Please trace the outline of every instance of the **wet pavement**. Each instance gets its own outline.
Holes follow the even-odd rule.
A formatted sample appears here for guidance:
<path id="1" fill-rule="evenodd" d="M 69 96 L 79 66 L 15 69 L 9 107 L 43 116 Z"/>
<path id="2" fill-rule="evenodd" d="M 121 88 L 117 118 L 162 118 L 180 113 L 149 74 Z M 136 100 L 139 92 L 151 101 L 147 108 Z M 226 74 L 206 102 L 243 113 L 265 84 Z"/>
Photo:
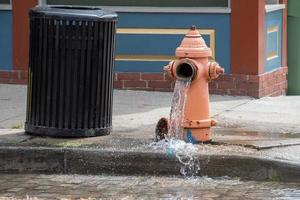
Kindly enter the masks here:
<path id="1" fill-rule="evenodd" d="M 9 199 L 102 199 L 200 199 L 205 200 L 226 199 L 235 200 L 242 199 L 246 200 L 251 199 L 255 200 L 260 199 L 300 199 L 300 184 L 292 183 L 264 182 L 256 182 L 252 181 L 246 182 L 235 179 L 229 179 L 225 177 L 217 179 L 205 178 L 195 178 L 185 179 L 178 177 L 164 177 L 142 176 L 114 176 L 102 175 L 94 176 L 72 175 L 38 175 L 29 174 L 25 175 L 0 175 L 0 200 Z"/>
<path id="2" fill-rule="evenodd" d="M 0 129 L 0 146 L 12 146 L 24 148 L 37 147 L 71 148 L 79 148 L 112 151 L 141 152 L 146 152 L 155 153 L 161 151 L 161 148 L 156 151 L 153 147 L 154 137 L 154 125 L 149 125 L 139 129 L 135 127 L 125 129 L 114 130 L 110 135 L 99 137 L 77 138 L 69 139 L 71 138 L 34 137 L 24 133 L 24 130 L 20 129 Z M 273 134 L 272 137 L 266 133 L 260 132 L 252 132 L 238 131 L 233 129 L 217 128 L 213 136 L 214 140 L 214 144 L 202 144 L 196 145 L 198 153 L 202 155 L 227 155 L 250 156 L 254 156 L 262 158 L 266 158 L 284 160 L 300 163 L 300 147 L 299 142 L 300 138 L 293 138 L 284 134 Z"/>
<path id="3" fill-rule="evenodd" d="M 48 199 L 54 197 L 64 198 L 73 197 L 106 197 L 111 198 L 118 197 L 128 199 L 149 199 L 153 196 L 157 198 L 186 198 L 217 199 L 221 197 L 225 199 L 238 199 L 242 196 L 249 199 L 300 199 L 298 189 L 299 185 L 280 183 L 243 182 L 235 180 L 214 181 L 210 179 L 202 179 L 193 182 L 179 178 L 136 177 L 92 176 L 72 176 L 18 175 L 0 175 L 0 194 L 5 195 L 12 195 L 22 198 L 27 194 L 31 197 L 38 197 Z M 54 151 L 86 150 L 92 152 L 112 152 L 119 156 L 118 152 L 127 152 L 123 156 L 132 153 L 138 158 L 141 153 L 147 153 L 155 158 L 162 149 L 153 149 L 153 144 L 155 124 L 161 116 L 169 116 L 172 93 L 133 91 L 121 91 L 115 90 L 114 95 L 113 130 L 110 135 L 101 137 L 71 139 L 61 138 L 35 137 L 25 134 L 22 128 L 25 116 L 26 90 L 25 86 L 0 85 L 0 128 L 9 128 L 0 130 L 0 146 L 5 153 L 5 148 L 18 148 L 17 155 L 24 150 L 49 148 Z M 204 145 L 197 145 L 197 154 L 209 156 L 213 155 L 246 156 L 252 156 L 256 158 L 273 159 L 300 164 L 300 126 L 299 97 L 286 97 L 266 98 L 258 100 L 247 97 L 236 97 L 211 95 L 212 116 L 219 120 L 219 126 L 214 129 L 213 139 L 217 145 L 208 144 Z M 26 171 L 30 164 L 40 164 L 41 157 L 32 157 L 26 160 L 21 157 L 11 161 L 12 167 L 19 163 L 18 171 Z M 84 181 L 77 183 L 67 182 L 76 179 L 75 177 L 81 177 Z M 22 168 L 24 160 L 28 161 L 28 166 Z M 274 174 L 272 165 L 267 173 Z M 250 168 L 244 164 L 245 168 L 241 167 L 241 171 Z M 46 157 L 44 161 L 50 160 L 54 157 Z M 97 162 L 95 166 L 101 166 L 102 162 Z M 37 181 L 34 183 L 27 183 L 28 180 Z M 223 168 L 226 164 L 222 164 L 218 167 Z M 288 197 L 295 194 L 296 198 Z M 7 169 L 11 169 L 10 162 Z M 142 163 L 148 162 L 145 158 Z M 126 167 L 130 170 L 131 164 Z M 0 160 L 5 160 L 5 155 Z M 123 157 L 117 157 L 118 161 Z M 46 162 L 42 164 L 48 167 Z M 300 169 L 295 167 L 293 171 Z M 96 174 L 102 172 L 96 170 Z M 63 168 L 66 163 L 62 162 Z M 52 155 L 50 150 L 48 155 Z"/>
<path id="4" fill-rule="evenodd" d="M 155 92 L 114 90 L 113 119 L 113 131 L 110 136 L 98 138 L 92 138 L 69 140 L 64 139 L 33 137 L 24 134 L 23 130 L 11 130 L 11 128 L 22 128 L 25 117 L 26 91 L 26 86 L 0 84 L 0 146 L 44 146 L 67 147 L 93 147 L 125 149 L 132 149 L 140 148 L 141 144 L 149 144 L 154 136 L 154 131 L 156 123 L 161 117 L 169 115 L 172 97 L 172 93 Z M 296 112 L 300 107 L 299 101 L 300 97 L 296 97 L 290 96 L 286 97 L 266 98 L 257 100 L 249 97 L 238 97 L 215 95 L 210 95 L 211 100 L 212 116 L 219 120 L 219 126 L 213 130 L 213 139 L 217 144 L 234 145 L 239 145 L 259 149 L 266 149 L 274 147 L 283 147 L 295 145 L 300 145 L 300 112 Z M 249 106 L 252 110 L 247 110 Z"/>

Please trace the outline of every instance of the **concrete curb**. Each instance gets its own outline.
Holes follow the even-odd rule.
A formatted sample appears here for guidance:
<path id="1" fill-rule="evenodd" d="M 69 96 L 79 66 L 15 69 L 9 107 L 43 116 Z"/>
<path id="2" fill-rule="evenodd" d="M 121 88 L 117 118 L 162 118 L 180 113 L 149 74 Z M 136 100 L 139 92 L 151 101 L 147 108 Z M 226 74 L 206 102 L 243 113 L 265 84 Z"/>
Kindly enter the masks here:
<path id="1" fill-rule="evenodd" d="M 110 174 L 143 175 L 180 175 L 180 171 L 181 165 L 175 157 L 171 157 L 162 152 L 141 152 L 119 151 L 113 151 L 94 149 L 72 148 L 25 147 L 0 147 L 0 173 L 44 173 L 79 174 L 101 174 L 106 173 Z M 244 180 L 255 180 L 264 181 L 269 180 L 273 181 L 294 182 L 300 182 L 300 164 L 291 162 L 272 159 L 267 159 L 249 156 L 223 155 L 198 155 L 198 159 L 200 163 L 201 169 L 198 175 L 204 176 L 215 177 L 227 176 L 232 177 L 238 177 Z"/>

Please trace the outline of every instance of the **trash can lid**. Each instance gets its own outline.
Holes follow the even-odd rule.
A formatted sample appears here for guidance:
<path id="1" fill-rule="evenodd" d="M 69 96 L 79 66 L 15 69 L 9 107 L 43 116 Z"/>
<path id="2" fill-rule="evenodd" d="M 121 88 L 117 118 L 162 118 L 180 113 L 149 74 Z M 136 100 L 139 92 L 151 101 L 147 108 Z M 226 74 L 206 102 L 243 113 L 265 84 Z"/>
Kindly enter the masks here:
<path id="1" fill-rule="evenodd" d="M 98 7 L 77 6 L 70 6 L 60 5 L 58 6 L 37 6 L 31 9 L 30 14 L 30 16 L 37 16 L 35 15 L 42 16 L 55 17 L 59 18 L 64 17 L 68 18 L 85 19 L 101 21 L 107 21 L 116 20 L 118 15 L 114 12 L 109 10 L 102 9 Z"/>

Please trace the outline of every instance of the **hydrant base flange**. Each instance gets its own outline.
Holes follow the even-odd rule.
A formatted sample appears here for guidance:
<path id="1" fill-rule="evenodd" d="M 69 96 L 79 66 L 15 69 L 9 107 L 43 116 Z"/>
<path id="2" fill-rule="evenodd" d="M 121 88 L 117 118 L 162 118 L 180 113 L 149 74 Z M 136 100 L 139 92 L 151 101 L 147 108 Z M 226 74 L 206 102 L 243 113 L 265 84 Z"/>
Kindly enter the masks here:
<path id="1" fill-rule="evenodd" d="M 184 129 L 184 137 L 183 139 L 187 142 L 195 144 L 196 143 L 207 142 L 211 142 L 212 140 L 212 134 L 210 128 L 203 128 L 199 129 L 199 128 L 194 129 L 190 128 L 192 129 Z"/>

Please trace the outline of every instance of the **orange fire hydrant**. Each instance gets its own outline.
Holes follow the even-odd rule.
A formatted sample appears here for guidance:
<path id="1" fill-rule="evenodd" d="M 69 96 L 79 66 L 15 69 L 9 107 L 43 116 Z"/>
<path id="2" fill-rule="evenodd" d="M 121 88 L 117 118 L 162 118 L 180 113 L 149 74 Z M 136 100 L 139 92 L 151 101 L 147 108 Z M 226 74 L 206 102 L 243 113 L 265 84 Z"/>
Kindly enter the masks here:
<path id="1" fill-rule="evenodd" d="M 207 47 L 205 42 L 197 30 L 195 26 L 192 26 L 182 41 L 180 46 L 176 49 L 176 60 L 171 61 L 164 69 L 169 75 L 176 79 L 190 79 L 191 83 L 187 92 L 187 96 L 185 104 L 184 114 L 182 120 L 182 126 L 184 129 L 184 139 L 190 142 L 196 143 L 199 142 L 206 142 L 211 141 L 211 127 L 216 125 L 216 120 L 210 118 L 209 93 L 208 82 L 213 79 L 216 79 L 220 74 L 224 73 L 224 69 L 220 67 L 218 63 L 208 60 L 212 55 L 211 49 Z M 164 124 L 161 120 L 160 125 Z"/>

